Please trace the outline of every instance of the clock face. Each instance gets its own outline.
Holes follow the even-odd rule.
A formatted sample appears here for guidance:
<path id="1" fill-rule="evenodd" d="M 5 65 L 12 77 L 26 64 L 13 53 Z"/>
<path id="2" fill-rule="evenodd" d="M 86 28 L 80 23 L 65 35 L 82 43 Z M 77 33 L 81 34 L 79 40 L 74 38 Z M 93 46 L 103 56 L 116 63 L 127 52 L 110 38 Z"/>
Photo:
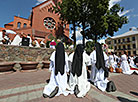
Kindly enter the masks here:
<path id="1" fill-rule="evenodd" d="M 56 22 L 55 21 L 53 18 L 48 17 L 44 19 L 44 26 L 48 29 L 53 30 L 55 27 Z"/>

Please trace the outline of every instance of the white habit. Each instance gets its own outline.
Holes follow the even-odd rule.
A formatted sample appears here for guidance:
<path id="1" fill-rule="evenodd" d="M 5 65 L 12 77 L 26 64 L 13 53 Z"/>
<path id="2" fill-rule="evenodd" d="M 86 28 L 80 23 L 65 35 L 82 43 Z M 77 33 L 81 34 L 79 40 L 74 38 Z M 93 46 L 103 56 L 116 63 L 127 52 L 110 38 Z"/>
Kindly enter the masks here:
<path id="1" fill-rule="evenodd" d="M 86 94 L 90 89 L 90 82 L 88 82 L 87 75 L 87 71 L 86 67 L 89 63 L 90 62 L 90 58 L 84 51 L 83 54 L 83 61 L 82 68 L 82 72 L 81 76 L 78 77 L 75 73 L 75 75 L 74 77 L 72 73 L 70 73 L 69 85 L 71 92 L 71 93 L 75 93 L 74 92 L 75 85 L 78 85 L 78 88 L 80 92 L 77 94 L 77 97 L 84 97 Z M 69 61 L 71 61 L 72 64 L 73 60 L 74 52 L 68 57 L 70 58 Z"/>
<path id="2" fill-rule="evenodd" d="M 68 63 L 68 56 L 66 52 L 65 53 L 65 62 L 64 73 L 62 76 L 60 72 L 58 72 L 58 73 L 55 77 L 55 53 L 57 52 L 54 51 L 51 56 L 50 58 L 51 62 L 50 63 L 50 68 L 49 69 L 51 72 L 50 80 L 47 86 L 46 84 L 45 87 L 43 91 L 43 93 L 49 96 L 55 88 L 57 85 L 59 88 L 58 92 L 56 96 L 60 96 L 58 95 L 63 94 L 66 96 L 68 95 L 68 92 L 66 90 L 68 85 L 67 82 L 67 76 L 66 72 L 69 72 Z"/>
<path id="3" fill-rule="evenodd" d="M 17 34 L 11 43 L 11 45 L 15 45 L 20 46 L 21 41 L 22 43 L 22 38 Z"/>
<path id="4" fill-rule="evenodd" d="M 135 71 L 137 74 L 137 71 L 133 70 L 131 70 L 127 60 L 127 56 L 124 54 L 122 55 L 121 56 L 121 63 L 120 68 L 122 68 L 123 74 L 128 74 L 129 75 L 133 73 Z"/>
<path id="5" fill-rule="evenodd" d="M 98 87 L 98 89 L 102 90 L 100 91 L 105 91 L 107 86 L 107 83 L 110 81 L 106 80 L 108 79 L 104 77 L 104 70 L 101 68 L 99 71 L 96 67 L 96 51 L 94 50 L 90 55 L 91 62 L 92 66 L 91 69 L 91 79 L 90 80 L 95 83 L 93 84 Z M 103 52 L 105 62 L 108 60 L 108 56 Z"/>

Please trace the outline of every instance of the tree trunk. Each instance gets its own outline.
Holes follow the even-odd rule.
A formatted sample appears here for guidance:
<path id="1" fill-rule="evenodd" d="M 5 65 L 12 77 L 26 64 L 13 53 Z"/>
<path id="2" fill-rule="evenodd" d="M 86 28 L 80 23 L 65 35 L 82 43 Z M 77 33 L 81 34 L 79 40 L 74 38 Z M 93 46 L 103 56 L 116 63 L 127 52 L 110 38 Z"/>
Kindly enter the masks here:
<path id="1" fill-rule="evenodd" d="M 85 30 L 85 23 L 83 21 L 82 25 L 83 29 L 82 27 L 83 33 L 82 31 L 83 39 L 83 45 L 85 49 L 85 32 L 84 34 Z"/>
<path id="2" fill-rule="evenodd" d="M 95 34 L 95 43 L 97 43 L 97 34 Z"/>
<path id="3" fill-rule="evenodd" d="M 76 26 L 74 21 L 73 25 L 74 37 L 74 49 L 76 46 Z"/>

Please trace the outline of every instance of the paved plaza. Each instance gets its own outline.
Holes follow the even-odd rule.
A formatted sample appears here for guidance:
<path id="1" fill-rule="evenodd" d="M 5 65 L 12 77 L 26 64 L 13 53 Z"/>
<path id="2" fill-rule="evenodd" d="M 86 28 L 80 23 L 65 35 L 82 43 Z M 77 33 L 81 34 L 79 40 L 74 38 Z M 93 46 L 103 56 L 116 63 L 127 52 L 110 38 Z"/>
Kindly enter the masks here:
<path id="1" fill-rule="evenodd" d="M 35 71 L 16 72 L 12 73 L 0 74 L 0 102 L 78 102 L 76 101 L 83 102 L 138 102 L 138 75 L 135 74 L 131 75 L 125 75 L 117 73 L 110 73 L 110 75 L 109 80 L 110 80 L 114 81 L 117 88 L 117 91 L 115 92 L 102 92 L 95 87 L 96 86 L 91 85 L 91 89 L 88 93 L 84 98 L 77 98 L 73 95 L 69 95 L 65 97 L 66 96 L 60 95 L 60 96 L 49 99 L 49 98 L 44 99 L 42 96 L 42 92 L 44 87 L 47 83 L 46 84 L 46 80 L 48 80 L 50 76 L 50 73 L 47 68 L 42 70 Z"/>

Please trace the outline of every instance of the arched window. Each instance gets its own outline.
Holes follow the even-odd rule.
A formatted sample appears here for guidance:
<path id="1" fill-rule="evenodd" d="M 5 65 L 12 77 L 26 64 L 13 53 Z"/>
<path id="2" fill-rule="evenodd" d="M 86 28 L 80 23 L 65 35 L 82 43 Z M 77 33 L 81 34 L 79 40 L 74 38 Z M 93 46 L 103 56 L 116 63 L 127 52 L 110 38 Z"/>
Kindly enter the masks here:
<path id="1" fill-rule="evenodd" d="M 27 26 L 27 24 L 25 22 L 23 26 L 25 29 Z"/>
<path id="2" fill-rule="evenodd" d="M 21 22 L 18 22 L 17 24 L 17 28 L 18 30 L 21 26 Z"/>
<path id="3" fill-rule="evenodd" d="M 44 26 L 48 29 L 53 30 L 55 27 L 56 22 L 55 21 L 53 18 L 48 17 L 44 19 Z"/>

